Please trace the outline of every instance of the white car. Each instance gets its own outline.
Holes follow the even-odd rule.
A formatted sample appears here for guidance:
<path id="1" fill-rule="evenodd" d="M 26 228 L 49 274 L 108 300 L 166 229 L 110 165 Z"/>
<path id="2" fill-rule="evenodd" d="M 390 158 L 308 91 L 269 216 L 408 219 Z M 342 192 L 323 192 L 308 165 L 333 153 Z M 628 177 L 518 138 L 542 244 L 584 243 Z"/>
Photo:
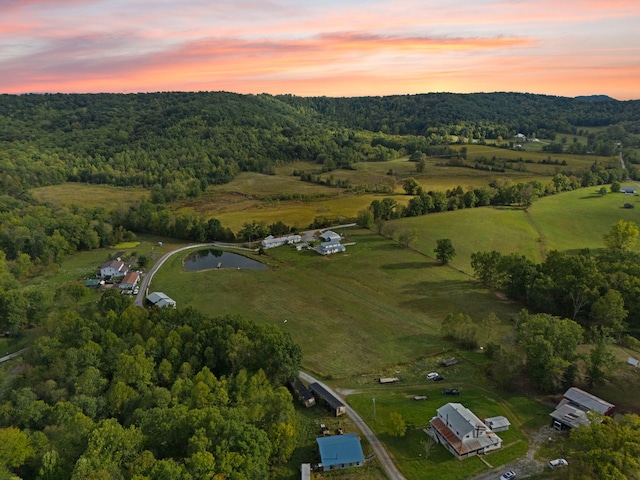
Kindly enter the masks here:
<path id="1" fill-rule="evenodd" d="M 439 376 L 439 374 L 435 372 L 430 372 L 432 373 L 427 374 L 426 378 L 429 379 L 434 379 Z"/>
<path id="2" fill-rule="evenodd" d="M 516 477 L 516 473 L 513 471 L 506 471 L 500 478 L 500 480 L 510 480 Z"/>
<path id="3" fill-rule="evenodd" d="M 562 458 L 558 458 L 558 459 L 551 460 L 548 464 L 550 468 L 554 468 L 562 466 L 568 466 L 568 461 Z"/>

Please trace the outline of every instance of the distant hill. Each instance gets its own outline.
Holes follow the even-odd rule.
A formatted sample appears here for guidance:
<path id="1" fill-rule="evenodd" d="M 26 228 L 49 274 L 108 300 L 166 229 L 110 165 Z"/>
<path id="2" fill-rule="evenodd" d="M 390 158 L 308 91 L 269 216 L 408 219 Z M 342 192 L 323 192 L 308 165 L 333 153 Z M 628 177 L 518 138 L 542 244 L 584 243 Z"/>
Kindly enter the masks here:
<path id="1" fill-rule="evenodd" d="M 597 103 L 599 102 L 618 101 L 618 100 L 606 95 L 589 95 L 587 96 L 579 96 L 573 97 L 577 100 L 579 100 Z"/>

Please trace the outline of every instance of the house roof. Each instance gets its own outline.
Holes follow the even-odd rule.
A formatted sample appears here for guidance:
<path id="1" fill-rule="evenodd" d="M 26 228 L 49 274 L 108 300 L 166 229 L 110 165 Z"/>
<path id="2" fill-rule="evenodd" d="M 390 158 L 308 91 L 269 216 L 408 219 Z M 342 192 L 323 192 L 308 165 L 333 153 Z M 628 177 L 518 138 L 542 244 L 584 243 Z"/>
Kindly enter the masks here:
<path id="1" fill-rule="evenodd" d="M 155 305 L 162 307 L 163 306 L 171 305 L 175 305 L 177 303 L 168 296 L 162 292 L 153 292 L 147 296 L 147 300 Z"/>
<path id="2" fill-rule="evenodd" d="M 345 408 L 345 404 L 338 399 L 326 390 L 323 386 L 316 382 L 309 384 L 309 390 L 323 398 L 333 409 Z"/>
<path id="3" fill-rule="evenodd" d="M 494 417 L 486 418 L 484 421 L 485 424 L 491 428 L 497 428 L 511 425 L 508 419 L 503 416 L 496 416 Z"/>
<path id="4" fill-rule="evenodd" d="M 494 445 L 498 445 L 502 443 L 502 439 L 490 430 L 486 426 L 478 417 L 469 410 L 459 403 L 448 403 L 437 410 L 438 416 L 431 419 L 430 423 L 455 451 L 460 456 Z M 483 428 L 485 433 L 477 436 L 473 436 L 463 440 L 462 437 L 477 428 Z"/>
<path id="5" fill-rule="evenodd" d="M 139 279 L 139 273 L 136 271 L 132 271 L 134 272 L 129 272 L 123 279 L 121 283 L 122 284 L 136 284 Z"/>
<path id="6" fill-rule="evenodd" d="M 349 434 L 321 437 L 316 439 L 318 445 L 323 466 L 327 466 L 356 463 L 365 461 L 360 441 L 356 434 Z"/>
<path id="7" fill-rule="evenodd" d="M 342 238 L 341 237 L 340 235 L 330 230 L 326 230 L 328 231 L 325 231 L 320 234 L 320 238 L 321 238 L 326 241 L 338 241 Z"/>
<path id="8" fill-rule="evenodd" d="M 557 408 L 568 402 L 575 404 L 580 408 L 588 410 L 593 410 L 602 414 L 607 414 L 616 406 L 576 387 L 571 387 L 565 392 L 563 401 L 560 402 Z"/>
<path id="9" fill-rule="evenodd" d="M 305 387 L 299 379 L 295 379 L 290 382 L 291 388 L 295 390 L 302 399 L 306 402 L 314 398 L 310 391 Z"/>
<path id="10" fill-rule="evenodd" d="M 554 419 L 570 427 L 575 428 L 581 425 L 590 423 L 585 411 L 578 408 L 568 403 L 560 406 L 553 412 L 549 415 Z"/>
<path id="11" fill-rule="evenodd" d="M 438 409 L 437 408 L 438 417 L 447 419 L 446 422 L 453 432 L 456 432 L 458 437 L 461 438 L 468 433 L 472 432 L 478 426 L 486 427 L 479 418 L 475 416 L 472 412 L 459 403 L 448 403 Z"/>
<path id="12" fill-rule="evenodd" d="M 114 268 L 118 270 L 122 269 L 125 265 L 124 262 L 117 260 L 112 260 L 102 264 L 100 268 L 102 269 L 109 268 L 109 267 Z"/>

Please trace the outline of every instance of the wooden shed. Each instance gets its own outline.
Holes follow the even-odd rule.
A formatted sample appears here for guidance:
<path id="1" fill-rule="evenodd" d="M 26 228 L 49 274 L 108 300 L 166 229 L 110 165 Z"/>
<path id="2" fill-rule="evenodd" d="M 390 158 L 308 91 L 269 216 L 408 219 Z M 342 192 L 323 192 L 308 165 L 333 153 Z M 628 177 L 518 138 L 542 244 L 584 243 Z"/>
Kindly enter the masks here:
<path id="1" fill-rule="evenodd" d="M 315 405 L 315 398 L 313 395 L 304 385 L 299 379 L 295 379 L 289 382 L 289 386 L 291 390 L 307 408 Z"/>
<path id="2" fill-rule="evenodd" d="M 333 395 L 326 390 L 323 386 L 316 382 L 309 384 L 309 390 L 331 410 L 332 410 L 336 417 L 346 413 L 346 405 L 341 401 Z"/>

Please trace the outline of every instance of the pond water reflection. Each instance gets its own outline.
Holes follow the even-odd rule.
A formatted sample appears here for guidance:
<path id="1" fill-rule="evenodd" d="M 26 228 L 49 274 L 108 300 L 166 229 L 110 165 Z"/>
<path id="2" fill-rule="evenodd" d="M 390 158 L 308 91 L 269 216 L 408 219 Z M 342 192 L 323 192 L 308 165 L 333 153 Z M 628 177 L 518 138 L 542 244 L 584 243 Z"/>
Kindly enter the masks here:
<path id="1" fill-rule="evenodd" d="M 264 270 L 268 269 L 267 265 L 239 254 L 213 249 L 199 250 L 188 255 L 184 261 L 184 269 L 190 271 L 195 271 L 218 268 L 252 269 L 253 270 Z"/>

